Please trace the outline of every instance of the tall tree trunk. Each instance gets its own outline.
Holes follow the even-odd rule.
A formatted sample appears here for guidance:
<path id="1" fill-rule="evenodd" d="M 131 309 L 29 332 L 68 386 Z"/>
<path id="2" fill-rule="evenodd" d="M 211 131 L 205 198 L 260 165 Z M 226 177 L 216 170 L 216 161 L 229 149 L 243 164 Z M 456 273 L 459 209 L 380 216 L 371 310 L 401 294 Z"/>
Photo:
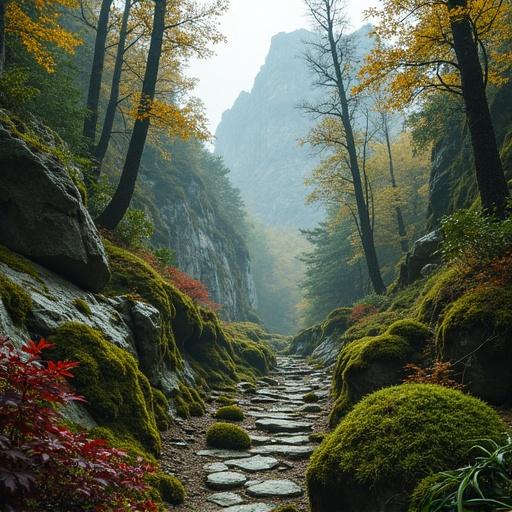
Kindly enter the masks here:
<path id="1" fill-rule="evenodd" d="M 3 75 L 5 67 L 6 43 L 6 28 L 5 17 L 7 0 L 0 0 L 0 77 Z"/>
<path id="2" fill-rule="evenodd" d="M 477 181 L 483 209 L 488 212 L 495 212 L 501 216 L 505 215 L 506 203 L 509 193 L 497 145 L 496 138 L 486 95 L 484 79 L 478 51 L 477 43 L 474 38 L 470 20 L 467 15 L 462 14 L 451 19 L 451 28 L 456 56 L 460 70 L 462 90 L 473 150 Z M 451 10 L 462 7 L 467 7 L 467 0 L 448 0 L 448 8 Z"/>
<path id="3" fill-rule="evenodd" d="M 101 5 L 97 28 L 91 73 L 90 74 L 87 102 L 87 114 L 84 121 L 83 131 L 83 135 L 86 139 L 90 150 L 92 150 L 95 140 L 98 115 L 99 101 L 106 49 L 106 43 L 108 32 L 108 27 L 110 15 L 110 11 L 113 0 L 103 0 Z"/>
<path id="4" fill-rule="evenodd" d="M 342 110 L 342 122 L 344 127 L 354 191 L 355 195 L 361 234 L 361 240 L 371 282 L 375 292 L 378 294 L 384 294 L 386 290 L 381 274 L 374 241 L 373 231 L 371 225 L 368 207 L 366 203 L 362 184 L 357 152 L 348 103 L 341 68 L 341 63 L 338 54 L 338 49 L 334 37 L 334 32 L 331 15 L 329 7 L 327 7 L 329 24 L 328 33 L 329 42 L 332 60 L 336 78 L 337 90 Z"/>
<path id="5" fill-rule="evenodd" d="M 101 165 L 107 151 L 112 133 L 119 96 L 121 78 L 127 34 L 127 30 L 131 6 L 131 0 L 125 0 L 124 10 L 120 28 L 116 59 L 112 79 L 109 99 L 102 128 L 101 136 L 94 152 L 94 156 L 98 166 L 94 169 L 94 176 L 97 181 L 101 172 Z"/>
<path id="6" fill-rule="evenodd" d="M 165 26 L 165 17 L 167 0 L 155 0 L 155 5 L 151 37 L 138 111 L 131 137 L 120 181 L 112 199 L 104 211 L 97 219 L 97 224 L 113 231 L 122 219 L 130 205 L 138 175 L 141 160 L 150 124 L 149 109 L 154 98 L 160 62 Z"/>
<path id="7" fill-rule="evenodd" d="M 388 155 L 389 171 L 392 188 L 397 189 L 397 186 L 394 169 L 394 162 L 389 132 L 389 128 L 386 113 L 382 113 L 382 120 Z M 404 253 L 408 253 L 408 246 L 407 233 L 403 216 L 400 205 L 395 207 L 395 212 L 397 220 L 397 226 L 400 242 L 401 251 Z"/>

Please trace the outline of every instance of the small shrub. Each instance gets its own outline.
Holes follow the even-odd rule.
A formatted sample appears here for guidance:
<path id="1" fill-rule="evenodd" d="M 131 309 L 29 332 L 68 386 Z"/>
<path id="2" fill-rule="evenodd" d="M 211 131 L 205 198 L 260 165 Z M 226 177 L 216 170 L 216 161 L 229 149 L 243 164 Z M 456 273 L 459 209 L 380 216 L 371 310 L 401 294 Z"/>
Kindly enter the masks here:
<path id="1" fill-rule="evenodd" d="M 220 395 L 216 400 L 217 404 L 222 407 L 225 406 L 236 405 L 237 403 L 235 399 L 228 397 L 224 395 Z"/>
<path id="2" fill-rule="evenodd" d="M 442 220 L 441 225 L 443 234 L 442 253 L 447 261 L 456 260 L 466 266 L 483 268 L 493 260 L 504 255 L 512 247 L 512 217 L 502 220 L 492 215 L 487 215 L 479 211 L 469 210 L 459 210 Z"/>
<path id="3" fill-rule="evenodd" d="M 453 365 L 449 362 L 444 362 L 436 359 L 432 367 L 423 367 L 413 364 L 407 364 L 404 369 L 410 374 L 404 379 L 404 383 L 435 384 L 449 388 L 463 390 L 464 386 L 451 378 L 454 372 Z"/>
<path id="4" fill-rule="evenodd" d="M 76 298 L 75 300 L 74 298 L 73 304 L 77 310 L 84 314 L 85 316 L 90 317 L 92 316 L 92 311 L 88 303 L 84 300 L 80 298 Z"/>
<path id="5" fill-rule="evenodd" d="M 149 476 L 148 483 L 160 493 L 162 500 L 172 505 L 179 505 L 183 503 L 185 498 L 185 489 L 180 480 L 173 476 L 161 472 Z"/>
<path id="6" fill-rule="evenodd" d="M 420 483 L 413 494 L 411 512 L 432 512 L 471 511 L 480 512 L 484 510 L 512 510 L 512 439 L 508 437 L 507 441 L 503 446 L 491 440 L 484 441 L 470 450 L 475 456 L 474 463 L 452 471 L 445 471 L 429 477 Z"/>
<path id="7" fill-rule="evenodd" d="M 364 318 L 370 316 L 377 314 L 380 310 L 376 307 L 371 305 L 365 304 L 358 304 L 353 307 L 348 321 L 349 325 L 352 325 L 357 323 Z"/>
<path id="8" fill-rule="evenodd" d="M 214 423 L 208 430 L 206 434 L 206 440 L 208 445 L 215 448 L 239 450 L 245 450 L 251 447 L 251 441 L 249 436 L 245 430 L 238 426 L 228 423 Z"/>
<path id="9" fill-rule="evenodd" d="M 139 247 L 144 245 L 154 233 L 154 226 L 151 220 L 143 210 L 137 209 L 129 209 L 122 220 L 119 224 L 116 230 L 116 234 L 125 245 L 129 247 Z"/>
<path id="10" fill-rule="evenodd" d="M 175 252 L 171 249 L 166 247 L 157 248 L 152 250 L 153 255 L 154 255 L 161 267 L 161 268 L 165 268 L 177 265 L 176 264 L 176 256 Z"/>
<path id="11" fill-rule="evenodd" d="M 303 401 L 306 403 L 314 403 L 319 401 L 319 398 L 317 394 L 313 392 L 309 392 L 303 396 Z"/>
<path id="12" fill-rule="evenodd" d="M 243 421 L 244 417 L 243 410 L 239 407 L 235 405 L 225 406 L 218 409 L 215 415 L 217 419 L 233 421 Z"/>
<path id="13" fill-rule="evenodd" d="M 111 510 L 156 511 L 156 504 L 148 498 L 145 477 L 155 469 L 140 459 L 133 460 L 124 452 L 107 446 L 106 442 L 100 439 L 91 439 L 84 433 L 75 433 L 63 425 L 59 409 L 74 401 L 83 401 L 83 398 L 71 392 L 65 379 L 73 376 L 72 371 L 79 363 L 68 361 L 42 361 L 42 353 L 52 346 L 44 340 L 30 341 L 22 347 L 23 357 L 6 337 L 1 337 L 0 342 L 0 379 L 2 390 L 0 397 L 0 494 L 3 503 L 9 503 L 13 510 L 35 511 L 76 510 Z"/>

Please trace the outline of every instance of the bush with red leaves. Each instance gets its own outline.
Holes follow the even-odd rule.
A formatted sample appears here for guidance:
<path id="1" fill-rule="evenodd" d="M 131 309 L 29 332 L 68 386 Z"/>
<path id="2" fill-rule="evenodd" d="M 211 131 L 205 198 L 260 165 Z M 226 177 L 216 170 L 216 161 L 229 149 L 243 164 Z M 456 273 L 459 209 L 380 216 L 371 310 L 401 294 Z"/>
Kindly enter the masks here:
<path id="1" fill-rule="evenodd" d="M 157 511 L 155 503 L 147 498 L 145 476 L 155 469 L 141 459 L 133 460 L 124 452 L 108 447 L 105 441 L 98 439 L 89 439 L 85 433 L 74 433 L 64 426 L 58 409 L 74 401 L 83 401 L 82 397 L 75 395 L 68 386 L 66 379 L 73 376 L 72 371 L 79 363 L 66 361 L 42 361 L 42 352 L 53 346 L 44 340 L 27 342 L 19 353 L 8 338 L 0 336 L 0 509 L 15 511 L 90 511 L 98 512 Z"/>
<path id="2" fill-rule="evenodd" d="M 380 311 L 377 307 L 371 305 L 365 304 L 357 304 L 352 308 L 351 313 L 348 320 L 349 325 L 352 325 L 358 322 L 364 318 L 368 316 L 374 315 Z"/>
<path id="3" fill-rule="evenodd" d="M 174 285 L 182 292 L 190 297 L 193 301 L 214 311 L 219 310 L 221 306 L 213 302 L 210 298 L 208 289 L 201 281 L 194 279 L 184 272 L 174 267 L 167 267 L 165 270 L 165 274 Z"/>

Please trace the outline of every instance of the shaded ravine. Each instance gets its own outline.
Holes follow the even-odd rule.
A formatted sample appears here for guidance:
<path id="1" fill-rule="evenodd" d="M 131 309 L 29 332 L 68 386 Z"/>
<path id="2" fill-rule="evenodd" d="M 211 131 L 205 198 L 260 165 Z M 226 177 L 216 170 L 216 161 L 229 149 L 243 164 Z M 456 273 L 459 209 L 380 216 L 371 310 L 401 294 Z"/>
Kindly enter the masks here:
<path id="1" fill-rule="evenodd" d="M 184 512 L 270 512 L 280 504 L 295 504 L 299 510 L 306 510 L 305 474 L 309 458 L 316 445 L 308 439 L 312 432 L 325 432 L 327 428 L 328 398 L 331 376 L 328 370 L 314 368 L 307 360 L 291 357 L 278 357 L 276 369 L 259 381 L 256 393 L 246 393 L 251 390 L 247 383 L 239 383 L 238 405 L 244 410 L 245 419 L 241 424 L 252 437 L 252 448 L 245 452 L 228 452 L 208 449 L 205 440 L 206 429 L 215 421 L 213 416 L 216 409 L 214 398 L 220 394 L 214 392 L 206 416 L 177 422 L 164 436 L 164 445 L 161 463 L 164 470 L 179 477 L 188 489 L 185 503 L 175 509 Z M 319 399 L 316 403 L 306 404 L 303 396 L 313 391 Z"/>

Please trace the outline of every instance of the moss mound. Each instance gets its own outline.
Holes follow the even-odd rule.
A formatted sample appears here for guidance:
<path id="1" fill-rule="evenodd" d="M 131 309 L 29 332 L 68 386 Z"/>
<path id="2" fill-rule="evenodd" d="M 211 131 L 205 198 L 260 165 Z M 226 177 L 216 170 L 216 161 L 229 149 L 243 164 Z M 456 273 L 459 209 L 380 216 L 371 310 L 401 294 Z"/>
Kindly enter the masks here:
<path id="1" fill-rule="evenodd" d="M 352 406 L 364 396 L 383 387 L 398 384 L 403 381 L 405 364 L 418 361 L 421 357 L 421 352 L 430 337 L 430 331 L 426 326 L 414 320 L 409 319 L 396 321 L 390 325 L 385 333 L 371 337 L 365 337 L 344 346 L 339 355 L 334 375 L 334 391 L 336 398 L 330 417 L 330 423 L 333 427 L 338 423 L 341 417 L 349 411 Z"/>
<path id="2" fill-rule="evenodd" d="M 231 405 L 229 406 L 225 406 L 220 408 L 216 411 L 215 418 L 223 420 L 235 421 L 239 422 L 244 420 L 244 416 L 243 410 L 239 407 L 235 405 Z"/>
<path id="3" fill-rule="evenodd" d="M 183 418 L 187 418 L 191 416 L 198 417 L 203 415 L 205 411 L 204 403 L 201 396 L 197 390 L 190 386 L 180 383 L 177 389 L 174 390 L 172 396 L 178 416 Z"/>
<path id="4" fill-rule="evenodd" d="M 303 401 L 306 403 L 315 403 L 319 401 L 319 398 L 317 394 L 313 392 L 309 392 L 303 396 Z"/>
<path id="5" fill-rule="evenodd" d="M 216 403 L 221 407 L 225 406 L 236 405 L 237 401 L 233 398 L 231 398 L 225 395 L 221 395 L 216 399 Z"/>
<path id="6" fill-rule="evenodd" d="M 148 483 L 157 490 L 160 496 L 163 501 L 172 505 L 179 505 L 183 503 L 185 499 L 185 489 L 180 480 L 173 476 L 161 472 L 148 477 Z"/>
<path id="7" fill-rule="evenodd" d="M 0 297 L 15 326 L 23 326 L 32 307 L 32 300 L 30 296 L 23 288 L 12 281 L 5 275 L 0 274 Z"/>
<path id="8" fill-rule="evenodd" d="M 55 344 L 55 348 L 49 356 L 53 359 L 64 359 L 77 361 L 81 364 L 76 370 L 72 384 L 88 401 L 87 407 L 95 420 L 101 425 L 109 427 L 113 432 L 134 437 L 146 449 L 155 454 L 159 453 L 161 444 L 154 407 L 154 395 L 148 380 L 140 370 L 134 357 L 126 351 L 106 340 L 100 331 L 79 323 L 73 322 L 61 325 L 50 339 Z"/>
<path id="9" fill-rule="evenodd" d="M 314 453 L 307 471 L 307 481 L 312 512 L 340 512 L 346 510 L 356 510 L 360 512 L 371 512 L 384 509 L 385 502 L 393 510 L 406 510 L 410 495 L 418 482 L 430 474 L 449 468 L 464 465 L 467 461 L 467 451 L 475 439 L 489 438 L 500 440 L 507 428 L 495 411 L 476 398 L 469 397 L 458 391 L 433 385 L 415 384 L 405 384 L 384 389 L 369 395 L 352 410 Z"/>
<path id="10" fill-rule="evenodd" d="M 239 450 L 245 450 L 251 447 L 251 441 L 249 436 L 245 430 L 238 426 L 228 423 L 223 423 L 219 422 L 213 424 L 208 430 L 206 434 L 206 440 L 208 445 L 215 448 Z"/>

